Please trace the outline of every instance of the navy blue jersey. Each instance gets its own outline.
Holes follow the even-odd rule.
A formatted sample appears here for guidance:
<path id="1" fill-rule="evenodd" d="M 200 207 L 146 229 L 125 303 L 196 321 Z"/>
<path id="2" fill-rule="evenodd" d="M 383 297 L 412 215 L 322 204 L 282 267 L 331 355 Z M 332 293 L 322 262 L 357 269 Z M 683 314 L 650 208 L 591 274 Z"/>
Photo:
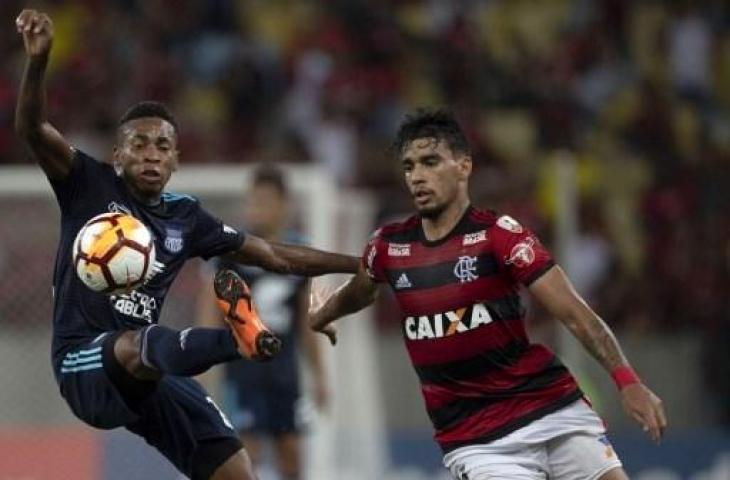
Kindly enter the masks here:
<path id="1" fill-rule="evenodd" d="M 236 250 L 243 243 L 244 237 L 242 233 L 226 225 L 203 209 L 196 198 L 164 192 L 159 204 L 151 206 L 136 201 L 127 188 L 122 178 L 117 175 L 111 166 L 97 161 L 80 151 L 76 151 L 72 168 L 68 176 L 60 181 L 50 181 L 61 210 L 61 234 L 53 277 L 54 299 L 54 326 L 53 349 L 54 367 L 58 368 L 63 352 L 84 340 L 110 330 L 135 329 L 158 322 L 165 297 L 186 259 L 193 257 L 207 258 Z M 156 274 L 143 286 L 127 294 L 111 296 L 95 292 L 86 287 L 77 276 L 72 261 L 72 244 L 77 233 L 89 218 L 108 211 L 117 211 L 130 214 L 143 222 L 153 234 L 156 251 Z"/>

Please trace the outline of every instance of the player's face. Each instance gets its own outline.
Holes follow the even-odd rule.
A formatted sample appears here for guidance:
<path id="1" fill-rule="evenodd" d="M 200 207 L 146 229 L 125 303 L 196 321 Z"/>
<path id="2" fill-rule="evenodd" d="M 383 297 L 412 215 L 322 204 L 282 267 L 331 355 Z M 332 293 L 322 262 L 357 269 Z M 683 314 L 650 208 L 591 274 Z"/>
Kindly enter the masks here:
<path id="1" fill-rule="evenodd" d="M 268 237 L 277 233 L 287 220 L 287 199 L 278 188 L 270 184 L 262 183 L 251 188 L 247 195 L 247 199 L 244 212 L 246 227 L 258 235 L 264 237 Z"/>
<path id="2" fill-rule="evenodd" d="M 174 170 L 176 170 L 178 162 L 177 136 L 173 125 L 163 119 L 154 117 L 146 117 L 129 121 L 120 127 L 118 143 L 114 151 L 114 166 L 123 177 L 135 195 L 147 200 L 156 200 L 159 196 Z"/>
<path id="3" fill-rule="evenodd" d="M 420 138 L 414 140 L 407 145 L 401 157 L 406 183 L 419 213 L 426 217 L 436 217 L 461 195 L 465 195 L 468 177 L 471 171 L 471 158 L 465 154 L 456 154 L 451 150 L 446 142 L 433 138 Z"/>

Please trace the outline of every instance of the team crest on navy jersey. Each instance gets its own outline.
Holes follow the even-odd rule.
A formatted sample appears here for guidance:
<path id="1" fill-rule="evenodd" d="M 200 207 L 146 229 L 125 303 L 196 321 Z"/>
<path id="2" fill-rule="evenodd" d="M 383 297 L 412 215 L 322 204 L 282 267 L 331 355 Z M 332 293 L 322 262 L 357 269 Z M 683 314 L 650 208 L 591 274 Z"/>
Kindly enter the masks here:
<path id="1" fill-rule="evenodd" d="M 164 240 L 164 246 L 167 251 L 171 253 L 179 253 L 183 248 L 184 244 L 183 237 L 183 233 L 181 229 L 177 228 L 166 228 L 166 236 Z"/>

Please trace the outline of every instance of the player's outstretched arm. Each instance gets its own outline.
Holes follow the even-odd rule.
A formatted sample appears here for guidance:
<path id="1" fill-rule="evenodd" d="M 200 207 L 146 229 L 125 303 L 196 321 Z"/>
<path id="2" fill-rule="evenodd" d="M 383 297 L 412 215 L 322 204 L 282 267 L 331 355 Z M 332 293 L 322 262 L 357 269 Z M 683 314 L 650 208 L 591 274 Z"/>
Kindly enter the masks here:
<path id="1" fill-rule="evenodd" d="M 323 251 L 299 245 L 271 242 L 255 236 L 247 234 L 245 241 L 239 250 L 228 255 L 230 259 L 236 262 L 248 265 L 255 265 L 276 273 L 301 275 L 310 277 L 333 273 L 356 273 L 360 260 L 356 257 Z"/>
<path id="2" fill-rule="evenodd" d="M 73 153 L 69 145 L 62 136 L 47 120 L 47 106 L 44 82 L 46 69 L 53 39 L 53 24 L 47 14 L 31 9 L 24 9 L 16 19 L 16 31 L 22 35 L 27 59 L 20 87 L 15 117 L 15 130 L 28 146 L 48 178 L 58 180 L 65 178 L 71 168 Z"/>
<path id="3" fill-rule="evenodd" d="M 577 337 L 593 357 L 598 360 L 614 379 L 621 392 L 623 406 L 627 413 L 638 422 L 654 441 L 659 441 L 667 424 L 666 418 L 661 400 L 639 380 L 622 351 L 613 333 L 601 318 L 593 311 L 576 291 L 560 266 L 554 266 L 529 287 L 530 292 L 547 308 L 549 312 L 563 322 L 573 335 Z"/>
<path id="4" fill-rule="evenodd" d="M 323 292 L 312 287 L 309 312 L 309 325 L 312 330 L 322 333 L 328 337 L 332 345 L 336 344 L 337 339 L 336 330 L 331 323 L 342 317 L 356 312 L 372 304 L 377 296 L 377 284 L 370 278 L 362 265 L 357 273 L 339 287 L 330 295 L 323 294 Z"/>

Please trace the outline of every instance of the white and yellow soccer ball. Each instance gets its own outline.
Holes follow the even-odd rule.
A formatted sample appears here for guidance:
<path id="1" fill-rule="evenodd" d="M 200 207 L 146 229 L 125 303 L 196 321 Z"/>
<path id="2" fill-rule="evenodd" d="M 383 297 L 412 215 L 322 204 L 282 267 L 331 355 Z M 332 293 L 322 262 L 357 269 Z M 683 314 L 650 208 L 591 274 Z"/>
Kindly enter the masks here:
<path id="1" fill-rule="evenodd" d="M 93 291 L 111 294 L 128 292 L 144 284 L 153 275 L 155 260 L 155 248 L 151 232 L 141 221 L 130 215 L 119 213 L 104 213 L 90 219 L 79 231 L 74 242 L 72 250 L 74 268 L 82 282 Z"/>

